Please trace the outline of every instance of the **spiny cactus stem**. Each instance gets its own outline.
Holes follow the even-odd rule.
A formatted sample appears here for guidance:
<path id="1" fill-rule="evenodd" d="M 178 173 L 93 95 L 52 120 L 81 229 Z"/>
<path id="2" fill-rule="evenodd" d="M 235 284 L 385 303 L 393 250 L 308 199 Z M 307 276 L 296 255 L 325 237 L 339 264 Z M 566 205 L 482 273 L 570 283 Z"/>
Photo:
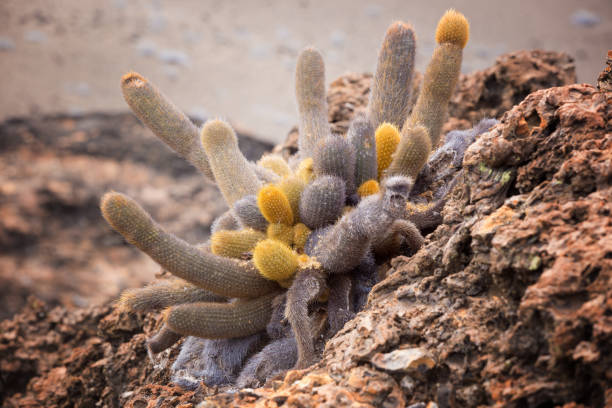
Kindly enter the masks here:
<path id="1" fill-rule="evenodd" d="M 400 129 L 408 115 L 410 98 L 412 89 L 412 79 L 415 55 L 415 37 L 414 32 L 410 26 L 401 22 L 395 22 L 388 29 L 379 54 L 377 67 L 372 84 L 372 89 L 368 109 L 370 118 L 375 128 L 384 122 L 392 123 Z"/>
<path id="2" fill-rule="evenodd" d="M 455 88 L 460 72 L 462 56 L 462 51 L 467 42 L 469 35 L 469 24 L 463 15 L 451 9 L 445 13 L 438 24 L 436 38 L 439 43 L 434 52 L 424 76 L 422 88 L 410 118 L 404 125 L 410 127 L 421 125 L 425 127 L 429 135 L 432 148 L 436 148 L 439 142 L 441 129 L 446 117 L 450 97 Z"/>
<path id="3" fill-rule="evenodd" d="M 316 361 L 316 355 L 314 347 L 313 328 L 313 323 L 308 314 L 308 305 L 321 296 L 326 287 L 325 283 L 326 275 L 324 271 L 314 268 L 306 268 L 298 270 L 293 285 L 288 289 L 285 315 L 290 323 L 296 339 L 298 351 L 298 360 L 295 367 L 297 369 L 302 369 L 307 367 Z"/>
<path id="4" fill-rule="evenodd" d="M 230 297 L 254 297 L 269 293 L 277 288 L 276 284 L 261 277 L 251 263 L 222 257 L 203 251 L 168 233 L 155 223 L 148 213 L 134 201 L 127 196 L 117 193 L 108 193 L 102 198 L 101 209 L 105 218 L 113 228 L 123 235 L 126 240 L 139 248 L 172 274 L 196 285 L 220 295 Z"/>
<path id="5" fill-rule="evenodd" d="M 261 185 L 259 180 L 250 164 L 239 150 L 237 138 L 232 128 L 226 123 L 220 120 L 209 120 L 203 127 L 201 133 L 202 142 L 217 184 L 227 203 L 231 207 L 236 201 L 249 194 L 256 194 Z"/>
<path id="6" fill-rule="evenodd" d="M 130 310 L 143 312 L 162 309 L 174 305 L 185 303 L 208 301 L 214 302 L 223 301 L 225 298 L 210 292 L 179 279 L 174 279 L 169 281 L 165 281 L 142 288 L 136 289 L 129 289 L 122 293 L 119 303 L 119 308 Z"/>
<path id="7" fill-rule="evenodd" d="M 137 117 L 158 137 L 170 147 L 197 168 L 209 179 L 214 181 L 214 177 L 207 158 L 199 140 L 199 133 L 195 125 L 171 102 L 154 86 L 138 73 L 130 72 L 122 77 L 121 84 L 124 98 Z"/>
<path id="8" fill-rule="evenodd" d="M 274 292 L 254 299 L 244 300 L 238 300 L 231 303 L 196 303 L 177 306 L 168 310 L 166 322 L 171 329 L 178 333 L 206 338 L 230 338 L 247 336 L 265 329 L 270 319 L 272 311 L 272 299 L 280 293 Z"/>
<path id="9" fill-rule="evenodd" d="M 391 163 L 386 172 L 387 175 L 401 175 L 411 177 L 414 181 L 427 161 L 432 148 L 430 139 L 424 126 L 418 126 L 414 128 L 407 128 L 406 125 L 402 131 L 402 136 L 399 144 L 393 155 Z"/>
<path id="10" fill-rule="evenodd" d="M 312 157 L 313 153 L 318 141 L 326 137 L 330 134 L 330 128 L 327 117 L 327 106 L 325 90 L 325 76 L 323 59 L 320 53 L 314 48 L 307 48 L 301 52 L 298 58 L 296 69 L 296 97 L 298 105 L 300 119 L 299 126 L 299 140 L 298 138 L 299 152 L 303 158 Z"/>

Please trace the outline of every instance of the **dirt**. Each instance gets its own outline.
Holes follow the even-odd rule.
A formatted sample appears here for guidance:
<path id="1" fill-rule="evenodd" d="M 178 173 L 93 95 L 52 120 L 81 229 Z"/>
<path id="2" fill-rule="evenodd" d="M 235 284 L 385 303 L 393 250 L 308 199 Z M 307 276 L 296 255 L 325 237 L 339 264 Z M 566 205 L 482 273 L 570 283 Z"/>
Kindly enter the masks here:
<path id="1" fill-rule="evenodd" d="M 4 406 L 111 406 L 146 407 L 287 406 L 461 407 L 466 406 L 563 407 L 610 406 L 612 399 L 612 92 L 584 84 L 573 84 L 570 61 L 565 55 L 519 53 L 500 59 L 493 68 L 463 78 L 453 99 L 449 124 L 468 124 L 477 118 L 468 107 L 481 103 L 482 115 L 495 115 L 502 121 L 470 146 L 463 161 L 464 181 L 455 188 L 445 208 L 443 224 L 428 236 L 425 246 L 412 257 L 395 257 L 385 278 L 372 290 L 366 307 L 327 343 L 321 363 L 302 371 L 292 371 L 258 389 L 213 389 L 203 384 L 194 391 L 184 391 L 168 382 L 167 370 L 177 351 L 175 346 L 152 362 L 147 355 L 143 341 L 159 324 L 158 317 L 119 313 L 108 306 L 71 310 L 60 307 L 52 308 L 32 297 L 20 315 L 0 323 L 0 371 Z M 363 99 L 366 76 L 351 76 L 337 81 L 348 95 L 351 83 L 356 84 L 353 100 Z M 509 66 L 521 66 L 523 57 L 545 68 L 542 78 L 522 87 L 515 84 L 543 74 L 536 67 L 531 75 L 522 68 L 509 75 Z M 337 117 L 336 124 L 347 119 L 358 106 Z M 528 88 L 529 94 L 515 107 L 514 100 Z M 477 86 L 488 79 L 497 81 L 497 87 Z M 330 112 L 342 110 L 334 101 Z"/>

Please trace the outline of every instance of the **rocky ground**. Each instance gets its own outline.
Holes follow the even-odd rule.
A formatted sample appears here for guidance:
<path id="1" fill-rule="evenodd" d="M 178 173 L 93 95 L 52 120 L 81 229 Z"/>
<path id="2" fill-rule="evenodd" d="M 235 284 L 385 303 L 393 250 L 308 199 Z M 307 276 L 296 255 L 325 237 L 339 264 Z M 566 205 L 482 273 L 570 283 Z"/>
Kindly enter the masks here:
<path id="1" fill-rule="evenodd" d="M 464 160 L 464 182 L 457 186 L 444 210 L 444 223 L 428 236 L 426 244 L 415 256 L 394 258 L 386 278 L 375 287 L 365 308 L 327 343 L 321 363 L 302 371 L 292 371 L 257 390 L 212 389 L 203 384 L 194 391 L 184 391 L 168 382 L 168 365 L 177 353 L 176 346 L 150 362 L 144 346 L 146 335 L 159 325 L 159 317 L 118 313 L 110 305 L 76 309 L 54 308 L 31 296 L 22 312 L 0 324 L 0 393 L 4 406 L 94 406 L 159 407 L 225 406 L 306 407 L 312 406 L 445 407 L 482 406 L 547 407 L 611 406 L 612 400 L 612 83 L 610 71 L 601 75 L 600 88 L 575 83 L 572 60 L 563 53 L 521 52 L 503 56 L 492 68 L 462 77 L 452 102 L 446 130 L 468 126 L 484 116 L 494 116 L 502 121 L 470 146 Z M 369 75 L 347 75 L 336 80 L 329 92 L 330 116 L 336 130 L 345 129 L 349 119 L 367 101 Z M 21 157 L 41 174 L 46 174 L 39 160 L 25 154 L 30 149 L 17 138 L 0 138 L 5 157 Z M 123 248 L 121 241 L 108 232 L 90 235 L 90 252 L 109 257 L 113 249 Z M 122 167 L 95 181 L 119 189 L 117 181 L 129 191 L 130 177 L 121 177 L 127 169 L 136 169 L 139 159 L 116 160 Z M 156 184 L 164 192 L 184 182 L 181 169 Z M 187 199 L 192 190 L 180 199 L 181 205 L 201 205 L 206 189 Z M 1 198 L 1 213 L 19 214 L 21 206 Z M 45 243 L 51 248 L 54 231 L 41 226 Z M 136 143 L 119 149 L 130 156 L 141 148 Z M 114 245 L 95 246 L 105 234 Z M 291 152 L 292 137 L 278 150 Z M 160 196 L 160 208 L 167 208 L 167 196 Z M 2 233 L 1 239 L 14 239 L 15 234 Z M 112 160 L 98 152 L 96 160 Z M 30 189 L 39 197 L 42 186 Z M 148 179 L 143 175 L 138 185 L 145 186 Z M 24 254 L 19 262 L 34 262 Z M 62 263 L 53 266 L 62 275 Z"/>
<path id="2" fill-rule="evenodd" d="M 7 318 L 23 307 L 27 294 L 33 294 L 51 305 L 59 304 L 81 306 L 100 303 L 117 296 L 125 287 L 137 287 L 152 279 L 159 268 L 110 229 L 100 215 L 99 200 L 104 192 L 112 189 L 126 193 L 138 199 L 158 219 L 171 230 L 191 242 L 201 242 L 207 239 L 211 222 L 226 209 L 215 187 L 206 183 L 198 172 L 159 141 L 130 114 L 91 114 L 82 116 L 54 116 L 37 119 L 27 118 L 10 120 L 0 124 L 0 318 Z M 241 149 L 254 160 L 272 147 L 241 132 L 240 139 Z"/>

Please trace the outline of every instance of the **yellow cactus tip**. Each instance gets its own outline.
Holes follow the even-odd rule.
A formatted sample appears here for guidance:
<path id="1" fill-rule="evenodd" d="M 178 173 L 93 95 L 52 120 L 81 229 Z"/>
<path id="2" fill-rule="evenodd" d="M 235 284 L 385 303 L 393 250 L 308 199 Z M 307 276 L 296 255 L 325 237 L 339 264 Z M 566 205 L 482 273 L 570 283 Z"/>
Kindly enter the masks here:
<path id="1" fill-rule="evenodd" d="M 265 233 L 246 228 L 241 230 L 235 231 L 224 230 L 218 231 L 211 236 L 211 251 L 213 254 L 230 258 L 240 258 L 244 256 L 252 250 L 256 243 L 265 238 Z"/>
<path id="2" fill-rule="evenodd" d="M 372 179 L 366 181 L 359 187 L 357 192 L 358 194 L 361 198 L 378 193 L 380 190 L 379 184 L 376 180 Z"/>
<path id="3" fill-rule="evenodd" d="M 255 266 L 262 276 L 268 279 L 280 282 L 286 281 L 293 277 L 298 268 L 298 255 L 286 245 L 277 240 L 267 239 L 258 243 L 254 249 L 253 254 L 253 261 Z"/>
<path id="4" fill-rule="evenodd" d="M 142 86 L 146 84 L 147 80 L 138 73 L 136 72 L 131 71 L 133 72 L 129 72 L 122 76 L 121 81 L 121 85 L 124 87 L 138 87 Z"/>
<path id="5" fill-rule="evenodd" d="M 292 226 L 279 223 L 271 223 L 268 227 L 266 233 L 268 238 L 276 240 L 284 243 L 289 246 L 293 245 L 294 237 L 294 229 Z"/>
<path id="6" fill-rule="evenodd" d="M 293 225 L 293 212 L 291 208 L 290 203 L 287 197 L 280 188 L 274 185 L 266 185 L 259 190 L 257 197 L 257 204 L 262 214 L 267 221 L 271 223 L 280 223 L 288 225 Z"/>
<path id="7" fill-rule="evenodd" d="M 400 134 L 399 130 L 394 124 L 384 122 L 378 127 L 375 133 L 377 156 L 378 177 L 379 179 L 383 176 L 383 172 L 388 168 L 392 161 L 392 157 L 400 141 Z"/>
<path id="8" fill-rule="evenodd" d="M 390 136 L 396 137 L 399 138 L 400 133 L 398 128 L 394 124 L 386 122 L 383 122 L 377 129 L 375 133 L 377 137 Z"/>
<path id="9" fill-rule="evenodd" d="M 464 48 L 468 41 L 469 37 L 469 24 L 465 16 L 461 13 L 449 8 L 439 21 L 436 32 L 436 40 L 438 44 L 449 43 L 458 45 L 462 48 Z"/>
<path id="10" fill-rule="evenodd" d="M 205 149 L 210 150 L 217 146 L 224 145 L 231 143 L 237 145 L 237 138 L 233 130 L 229 124 L 222 120 L 218 119 L 211 119 L 206 122 L 202 128 L 201 133 L 201 138 Z"/>

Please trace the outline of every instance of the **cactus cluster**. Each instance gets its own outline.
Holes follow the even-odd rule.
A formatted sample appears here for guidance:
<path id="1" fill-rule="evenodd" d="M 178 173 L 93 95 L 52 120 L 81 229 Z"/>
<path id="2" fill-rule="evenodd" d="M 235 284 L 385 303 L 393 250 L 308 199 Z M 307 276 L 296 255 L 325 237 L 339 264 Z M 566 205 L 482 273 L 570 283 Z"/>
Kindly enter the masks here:
<path id="1" fill-rule="evenodd" d="M 377 279 L 377 267 L 393 255 L 415 253 L 424 242 L 423 233 L 438 225 L 447 193 L 457 181 L 455 164 L 452 178 L 438 184 L 427 161 L 438 144 L 449 100 L 459 75 L 462 50 L 468 39 L 468 23 L 463 15 L 450 9 L 440 20 L 436 34 L 438 44 L 427 70 L 415 107 L 410 106 L 416 37 L 409 24 L 394 22 L 387 31 L 379 55 L 367 112 L 354 118 L 346 135 L 332 134 L 327 117 L 324 61 L 319 51 L 309 47 L 298 56 L 296 72 L 296 95 L 299 112 L 299 151 L 289 159 L 267 154 L 256 163 L 249 162 L 239 151 L 235 132 L 222 120 L 210 120 L 199 130 L 145 78 L 133 72 L 122 78 L 123 95 L 135 114 L 163 141 L 189 161 L 218 186 L 230 209 L 213 223 L 211 240 L 201 245 L 191 245 L 163 230 L 136 202 L 117 192 L 106 193 L 100 205 L 108 224 L 177 278 L 140 289 L 125 292 L 119 302 L 120 307 L 138 311 L 163 309 L 164 325 L 148 342 L 150 353 L 158 353 L 189 335 L 174 366 L 176 374 L 186 370 L 211 385 L 234 381 L 240 386 L 256 385 L 282 370 L 305 367 L 316 361 L 321 343 L 341 328 L 364 304 L 368 293 Z M 458 155 L 462 156 L 466 143 L 455 143 L 446 150 L 459 146 Z M 174 378 L 185 385 L 185 375 Z"/>

